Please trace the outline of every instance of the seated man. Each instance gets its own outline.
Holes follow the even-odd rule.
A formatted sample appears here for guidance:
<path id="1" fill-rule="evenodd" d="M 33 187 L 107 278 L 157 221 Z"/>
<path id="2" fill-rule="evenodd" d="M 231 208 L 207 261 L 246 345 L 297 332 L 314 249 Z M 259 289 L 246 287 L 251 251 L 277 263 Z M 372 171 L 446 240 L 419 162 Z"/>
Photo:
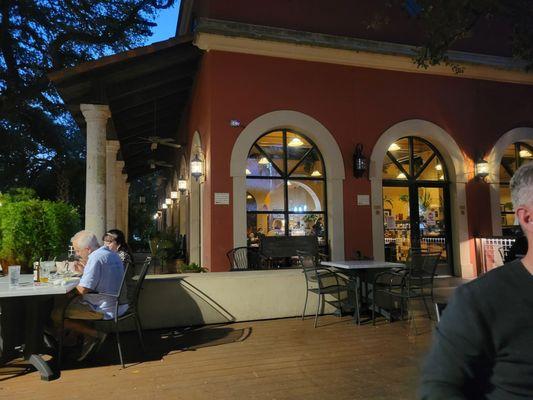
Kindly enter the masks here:
<path id="1" fill-rule="evenodd" d="M 85 336 L 83 348 L 78 361 L 84 360 L 91 351 L 105 340 L 106 334 L 93 329 L 90 324 L 80 320 L 92 320 L 111 319 L 115 318 L 116 298 L 110 295 L 118 295 L 124 274 L 124 270 L 120 256 L 105 246 L 100 247 L 95 235 L 88 231 L 80 231 L 71 239 L 74 250 L 85 265 L 81 279 L 76 289 L 77 293 L 81 295 L 69 303 L 68 307 L 65 311 L 65 328 L 81 333 Z M 64 305 L 55 308 L 52 316 L 55 323 L 60 323 Z M 119 316 L 126 312 L 129 305 L 125 304 L 119 306 Z"/>
<path id="2" fill-rule="evenodd" d="M 521 260 L 515 260 L 491 271 L 469 283 L 457 288 L 436 329 L 432 348 L 422 372 L 421 399 L 533 399 L 533 203 L 533 162 L 519 168 L 514 175 L 510 184 L 515 213 L 529 244 L 527 252 Z"/>

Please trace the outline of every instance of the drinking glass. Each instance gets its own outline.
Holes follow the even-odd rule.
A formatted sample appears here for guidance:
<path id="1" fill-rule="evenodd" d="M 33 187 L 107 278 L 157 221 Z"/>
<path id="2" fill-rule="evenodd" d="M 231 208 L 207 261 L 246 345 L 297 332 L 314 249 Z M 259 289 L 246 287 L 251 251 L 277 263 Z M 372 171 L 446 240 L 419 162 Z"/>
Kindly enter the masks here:
<path id="1" fill-rule="evenodd" d="M 52 270 L 55 266 L 55 262 L 53 261 L 45 261 L 41 262 L 41 269 L 40 282 L 48 282 L 49 278 L 50 278 L 50 274 Z"/>
<path id="2" fill-rule="evenodd" d="M 10 286 L 17 286 L 19 285 L 20 277 L 20 270 L 21 266 L 19 265 L 13 265 L 8 267 L 9 278 L 9 282 Z"/>

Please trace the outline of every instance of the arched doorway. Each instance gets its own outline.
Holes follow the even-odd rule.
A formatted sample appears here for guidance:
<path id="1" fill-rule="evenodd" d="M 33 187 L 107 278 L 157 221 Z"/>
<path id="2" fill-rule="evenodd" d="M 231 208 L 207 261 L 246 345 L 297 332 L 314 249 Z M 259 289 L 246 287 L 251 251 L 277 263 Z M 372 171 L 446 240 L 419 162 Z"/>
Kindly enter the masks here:
<path id="1" fill-rule="evenodd" d="M 252 238 L 262 235 L 291 236 L 317 236 L 321 252 L 329 252 L 327 245 L 328 235 L 326 189 L 326 171 L 321 153 L 315 144 L 304 135 L 291 129 L 280 129 L 265 133 L 252 145 L 248 153 L 246 169 L 247 209 L 247 231 Z M 250 201 L 253 197 L 255 209 L 251 209 Z"/>
<path id="2" fill-rule="evenodd" d="M 430 142 L 418 137 L 410 136 L 401 138 L 390 145 L 383 162 L 383 214 L 385 257 L 386 261 L 401 262 L 406 262 L 410 248 L 417 248 L 423 251 L 441 252 L 441 260 L 438 273 L 451 274 L 449 259 L 451 254 L 452 233 L 449 206 L 449 192 L 448 171 L 445 161 L 436 148 Z"/>

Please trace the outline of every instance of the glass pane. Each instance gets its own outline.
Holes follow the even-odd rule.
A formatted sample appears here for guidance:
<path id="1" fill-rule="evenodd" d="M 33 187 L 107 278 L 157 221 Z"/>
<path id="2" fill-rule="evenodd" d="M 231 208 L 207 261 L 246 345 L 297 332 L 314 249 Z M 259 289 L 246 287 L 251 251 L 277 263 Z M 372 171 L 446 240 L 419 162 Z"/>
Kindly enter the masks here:
<path id="1" fill-rule="evenodd" d="M 441 181 L 445 179 L 445 174 L 443 161 L 438 158 L 439 157 L 434 157 L 418 178 L 418 180 L 437 181 Z M 416 165 L 416 159 L 415 162 Z"/>
<path id="2" fill-rule="evenodd" d="M 513 207 L 510 190 L 509 186 L 500 186 L 500 209 L 502 218 L 501 222 L 502 224 L 502 228 L 507 228 L 515 225 L 515 216 L 513 211 Z"/>
<path id="3" fill-rule="evenodd" d="M 386 260 L 391 261 L 406 261 L 411 244 L 410 235 L 411 237 L 409 215 L 409 189 L 401 187 L 383 187 L 383 207 L 384 229 L 385 253 Z"/>
<path id="4" fill-rule="evenodd" d="M 406 174 L 403 173 L 392 161 L 387 155 L 384 159 L 383 170 L 383 179 L 393 179 L 406 180 L 407 178 Z M 404 168 L 408 168 L 408 164 L 407 163 L 404 167 Z"/>
<path id="5" fill-rule="evenodd" d="M 255 201 L 257 211 L 284 211 L 284 181 L 279 179 L 246 179 L 247 201 L 248 206 L 248 195 L 252 196 Z"/>
<path id="6" fill-rule="evenodd" d="M 279 177 L 280 175 L 268 160 L 268 158 L 263 155 L 255 145 L 254 145 L 248 154 L 246 170 L 246 176 L 266 176 Z"/>
<path id="7" fill-rule="evenodd" d="M 253 247 L 259 247 L 260 238 L 268 235 L 269 236 L 283 236 L 284 234 L 285 219 L 283 214 L 259 214 L 247 213 L 247 230 L 248 246 Z"/>
<path id="8" fill-rule="evenodd" d="M 323 214 L 289 214 L 289 232 L 290 236 L 317 236 L 319 245 L 325 245 L 326 229 Z"/>
<path id="9" fill-rule="evenodd" d="M 434 152 L 426 143 L 415 138 L 413 141 L 413 159 L 414 173 L 415 175 L 419 173 L 421 169 L 424 165 L 434 153 Z"/>
<path id="10" fill-rule="evenodd" d="M 288 171 L 291 171 L 298 161 L 300 161 L 305 154 L 309 150 L 313 147 L 304 137 L 292 132 L 287 132 L 287 149 L 288 167 Z"/>
<path id="11" fill-rule="evenodd" d="M 502 159 L 500 167 L 500 182 L 509 182 L 516 169 L 515 144 L 512 144 L 505 149 Z"/>
<path id="12" fill-rule="evenodd" d="M 418 189 L 419 213 L 419 224 L 421 241 L 420 246 L 423 251 L 436 252 L 441 251 L 441 260 L 447 260 L 446 247 L 446 240 L 445 209 L 443 199 L 443 188 L 430 188 L 426 187 Z"/>
<path id="13" fill-rule="evenodd" d="M 285 236 L 285 225 L 286 223 L 285 219 L 284 214 L 268 214 L 266 217 L 268 229 L 267 236 Z"/>
<path id="14" fill-rule="evenodd" d="M 325 193 L 324 189 L 325 185 L 323 181 L 305 180 L 289 180 L 288 185 L 289 211 L 294 212 L 324 211 L 325 197 Z"/>
<path id="15" fill-rule="evenodd" d="M 324 171 L 323 164 L 320 158 L 320 156 L 317 150 L 313 149 L 305 158 L 291 175 L 291 177 L 307 177 L 324 178 Z M 289 161 L 289 172 L 291 169 L 291 165 L 293 166 L 297 163 Z"/>
<path id="16" fill-rule="evenodd" d="M 404 138 L 395 142 L 389 146 L 388 150 L 391 154 L 403 167 L 409 175 L 410 170 L 409 165 L 410 163 L 409 144 L 408 138 Z"/>
<path id="17" fill-rule="evenodd" d="M 263 136 L 255 143 L 261 147 L 261 148 L 270 158 L 283 173 L 284 171 L 284 159 L 283 136 L 283 132 L 279 131 L 275 131 Z M 261 161 L 264 162 L 265 160 Z"/>

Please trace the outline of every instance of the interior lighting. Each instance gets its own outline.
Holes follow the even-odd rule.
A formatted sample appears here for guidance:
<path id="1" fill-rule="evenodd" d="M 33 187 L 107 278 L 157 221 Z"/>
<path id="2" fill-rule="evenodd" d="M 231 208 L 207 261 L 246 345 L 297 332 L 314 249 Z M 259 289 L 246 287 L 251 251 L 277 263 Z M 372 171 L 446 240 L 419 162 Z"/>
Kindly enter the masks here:
<path id="1" fill-rule="evenodd" d="M 304 143 L 301 139 L 297 138 L 293 138 L 288 144 L 289 147 L 299 147 L 303 145 Z"/>
<path id="2" fill-rule="evenodd" d="M 311 173 L 311 176 L 315 177 L 319 177 L 323 175 L 319 172 L 321 171 L 315 170 Z"/>
<path id="3" fill-rule="evenodd" d="M 172 199 L 170 198 L 166 198 L 165 200 L 165 204 L 167 205 L 171 205 L 172 203 Z"/>
<path id="4" fill-rule="evenodd" d="M 394 143 L 393 143 L 389 146 L 388 151 L 397 151 L 401 149 L 401 148 L 398 144 Z"/>
<path id="5" fill-rule="evenodd" d="M 168 209 L 168 205 L 165 203 L 162 204 L 162 209 Z"/>
<path id="6" fill-rule="evenodd" d="M 250 175 L 251 173 L 251 172 L 247 167 L 246 169 L 246 175 Z"/>
<path id="7" fill-rule="evenodd" d="M 178 199 L 178 191 L 171 191 L 171 199 L 173 200 Z"/>
<path id="8" fill-rule="evenodd" d="M 261 157 L 258 162 L 258 164 L 262 165 L 266 165 L 270 164 L 270 163 L 266 157 Z"/>
<path id="9" fill-rule="evenodd" d="M 531 158 L 533 155 L 530 151 L 526 149 L 523 149 L 519 151 L 519 157 L 522 158 Z"/>
<path id="10" fill-rule="evenodd" d="M 442 169 L 442 165 L 440 164 L 436 164 L 435 169 L 439 171 L 443 170 Z"/>
<path id="11" fill-rule="evenodd" d="M 480 180 L 484 180 L 489 174 L 489 165 L 487 161 L 480 158 L 476 161 L 475 166 L 475 177 Z"/>
<path id="12" fill-rule="evenodd" d="M 406 175 L 402 172 L 397 175 L 397 179 L 406 179 Z"/>

